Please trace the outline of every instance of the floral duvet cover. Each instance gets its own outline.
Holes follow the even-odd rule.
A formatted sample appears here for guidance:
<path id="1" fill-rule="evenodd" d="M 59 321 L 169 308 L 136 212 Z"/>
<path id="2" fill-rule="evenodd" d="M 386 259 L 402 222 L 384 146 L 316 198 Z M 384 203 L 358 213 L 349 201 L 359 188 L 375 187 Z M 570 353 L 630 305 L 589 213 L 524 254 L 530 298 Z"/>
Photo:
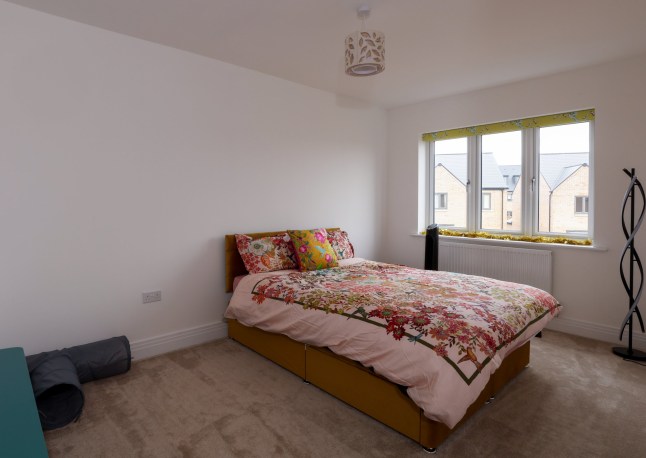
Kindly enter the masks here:
<path id="1" fill-rule="evenodd" d="M 545 326 L 560 311 L 560 305 L 550 294 L 530 286 L 480 277 L 447 272 L 423 270 L 354 258 L 340 261 L 340 267 L 309 272 L 283 271 L 249 275 L 238 284 L 224 316 L 238 320 L 242 324 L 285 335 L 295 340 L 320 347 L 326 347 L 338 354 L 359 362 L 395 383 L 405 386 L 411 399 L 422 408 L 427 417 L 444 423 L 451 428 L 463 417 L 470 404 L 474 402 L 506 355 L 522 345 Z"/>

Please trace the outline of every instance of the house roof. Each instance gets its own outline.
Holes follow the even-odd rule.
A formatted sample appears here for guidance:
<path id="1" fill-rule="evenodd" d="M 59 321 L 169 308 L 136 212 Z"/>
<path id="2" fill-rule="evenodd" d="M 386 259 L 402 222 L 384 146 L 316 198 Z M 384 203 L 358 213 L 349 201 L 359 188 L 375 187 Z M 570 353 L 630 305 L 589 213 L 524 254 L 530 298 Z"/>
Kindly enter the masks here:
<path id="1" fill-rule="evenodd" d="M 513 191 L 518 183 L 518 180 L 513 180 L 514 176 L 520 177 L 521 173 L 521 165 L 502 165 L 498 167 L 506 182 L 509 191 Z"/>
<path id="2" fill-rule="evenodd" d="M 557 153 L 553 154 L 541 154 L 540 159 L 540 170 L 551 191 L 557 187 L 583 165 L 587 165 L 589 161 L 589 153 Z M 521 165 L 498 165 L 492 153 L 483 153 L 482 160 L 482 189 L 507 189 L 513 192 L 518 181 L 514 182 L 513 176 L 521 176 Z M 459 180 L 462 184 L 466 185 L 467 177 L 467 154 L 436 155 L 436 167 L 442 165 Z"/>
<path id="3" fill-rule="evenodd" d="M 499 166 L 493 154 L 486 152 L 482 154 L 482 189 L 505 189 L 508 187 L 506 182 L 504 179 Z"/>
<path id="4" fill-rule="evenodd" d="M 540 172 L 550 189 L 553 190 L 557 187 L 583 165 L 589 165 L 589 153 L 567 153 L 545 154 L 540 155 Z"/>
<path id="5" fill-rule="evenodd" d="M 508 187 L 503 177 L 499 166 L 492 153 L 483 153 L 482 158 L 482 189 L 505 189 Z M 436 156 L 436 167 L 442 165 L 463 184 L 466 185 L 467 177 L 467 153 L 461 154 L 448 154 Z"/>
<path id="6" fill-rule="evenodd" d="M 448 170 L 453 175 L 464 185 L 466 185 L 467 177 L 467 154 L 453 154 L 435 155 L 435 167 L 442 166 Z"/>

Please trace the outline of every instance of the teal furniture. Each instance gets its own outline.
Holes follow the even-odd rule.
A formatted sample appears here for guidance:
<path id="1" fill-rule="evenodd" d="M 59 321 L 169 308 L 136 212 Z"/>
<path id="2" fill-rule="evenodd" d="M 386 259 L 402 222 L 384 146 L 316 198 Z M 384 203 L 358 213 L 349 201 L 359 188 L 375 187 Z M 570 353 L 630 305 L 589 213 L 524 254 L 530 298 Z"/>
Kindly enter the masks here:
<path id="1" fill-rule="evenodd" d="M 10 458 L 31 458 L 48 457 L 48 454 L 40 422 L 23 349 L 15 348 L 0 349 L 0 456 Z"/>

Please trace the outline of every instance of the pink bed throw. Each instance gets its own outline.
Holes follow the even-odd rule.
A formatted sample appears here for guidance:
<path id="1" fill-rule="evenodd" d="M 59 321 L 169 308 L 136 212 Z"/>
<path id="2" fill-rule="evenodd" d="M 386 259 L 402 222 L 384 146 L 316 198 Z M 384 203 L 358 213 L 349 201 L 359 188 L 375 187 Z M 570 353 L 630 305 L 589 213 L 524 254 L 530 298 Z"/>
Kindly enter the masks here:
<path id="1" fill-rule="evenodd" d="M 469 405 L 475 401 L 506 354 L 521 346 L 547 324 L 561 308 L 556 299 L 542 290 L 525 285 L 447 272 L 428 271 L 353 258 L 341 261 L 341 267 L 307 272 L 283 271 L 250 275 L 242 280 L 236 289 L 224 316 L 237 319 L 242 324 L 285 335 L 297 341 L 328 348 L 338 354 L 360 362 L 395 383 L 405 386 L 411 399 L 422 408 L 426 416 L 452 427 L 463 417 Z"/>

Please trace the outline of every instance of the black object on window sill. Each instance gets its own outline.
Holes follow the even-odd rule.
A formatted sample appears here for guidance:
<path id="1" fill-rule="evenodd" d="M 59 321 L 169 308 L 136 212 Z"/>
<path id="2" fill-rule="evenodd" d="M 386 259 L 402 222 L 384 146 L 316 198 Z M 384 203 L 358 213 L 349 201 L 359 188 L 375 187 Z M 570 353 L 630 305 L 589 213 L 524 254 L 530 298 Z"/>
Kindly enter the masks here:
<path id="1" fill-rule="evenodd" d="M 425 253 L 424 270 L 438 270 L 438 262 L 439 240 L 439 229 L 437 224 L 432 224 L 427 227 L 425 239 Z"/>

